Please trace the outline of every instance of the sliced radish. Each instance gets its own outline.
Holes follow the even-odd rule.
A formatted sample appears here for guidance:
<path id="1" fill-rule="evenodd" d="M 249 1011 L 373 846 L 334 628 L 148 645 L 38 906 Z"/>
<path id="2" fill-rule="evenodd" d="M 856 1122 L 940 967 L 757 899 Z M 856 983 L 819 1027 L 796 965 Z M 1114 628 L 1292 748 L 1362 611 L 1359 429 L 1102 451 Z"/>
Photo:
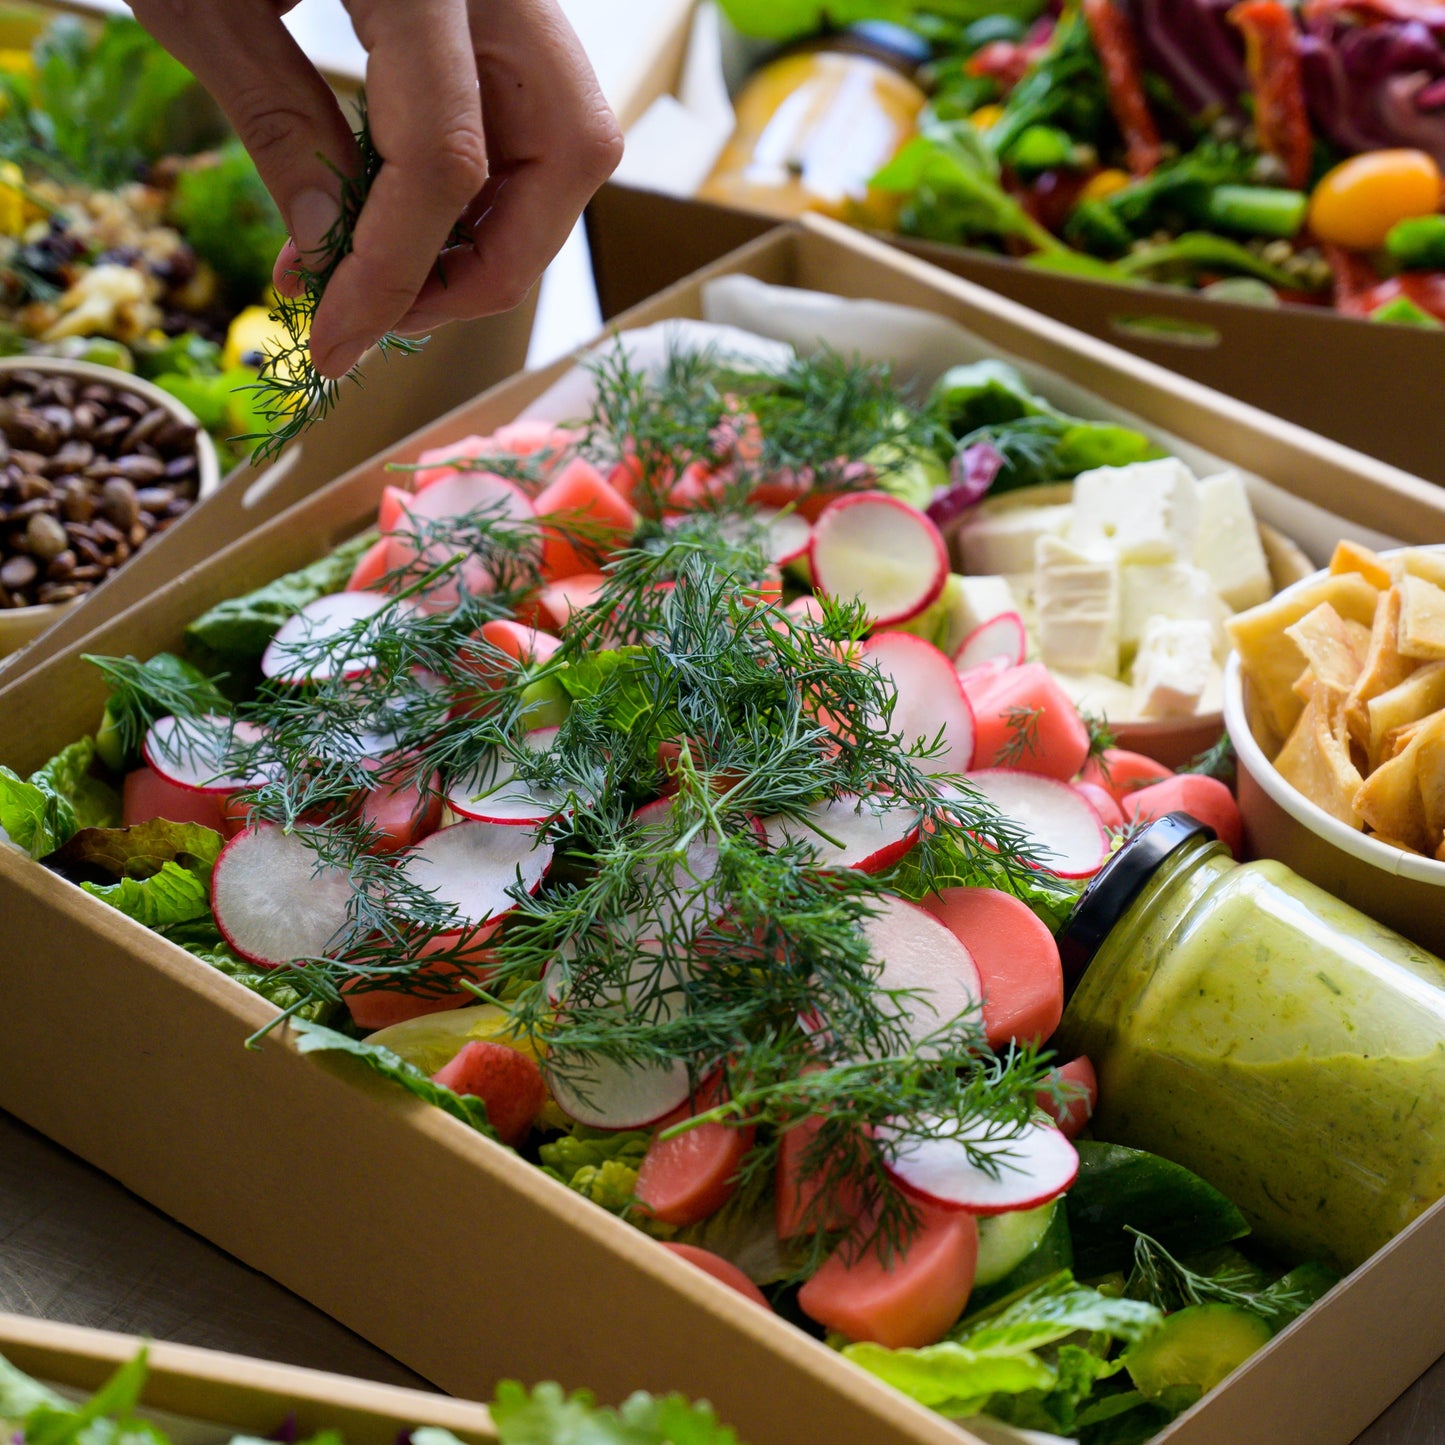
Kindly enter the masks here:
<path id="1" fill-rule="evenodd" d="M 1003 656 L 993 656 L 966 668 L 958 668 L 960 682 L 971 701 L 975 705 L 989 686 L 1012 666 Z"/>
<path id="2" fill-rule="evenodd" d="M 1042 856 L 1047 869 L 1066 879 L 1091 876 L 1101 865 L 1111 844 L 1102 821 L 1090 802 L 1068 784 L 1038 774 L 1005 769 L 988 769 L 968 774 L 967 781 L 1000 811 L 1004 818 L 1022 830 Z"/>
<path id="3" fill-rule="evenodd" d="M 975 749 L 974 713 L 954 667 L 944 653 L 923 639 L 901 632 L 876 633 L 862 647 L 862 658 L 875 663 L 883 676 L 894 682 L 897 698 L 888 727 L 901 738 L 906 749 L 922 739 L 929 746 L 942 732 L 941 750 L 918 764 L 925 773 L 961 774 L 971 766 Z"/>
<path id="4" fill-rule="evenodd" d="M 1003 658 L 1009 665 L 1016 666 L 1024 663 L 1027 647 L 1027 633 L 1022 619 L 1017 612 L 1006 612 L 989 619 L 974 629 L 965 639 L 954 658 L 956 668 L 960 673 L 995 658 Z"/>
<path id="5" fill-rule="evenodd" d="M 666 918 L 672 929 L 694 931 L 709 921 L 710 903 L 707 886 L 717 870 L 720 856 L 718 846 L 706 831 L 698 831 L 690 840 L 682 856 L 669 859 L 661 857 L 642 865 L 647 875 L 646 895 L 654 901 L 652 911 L 637 918 L 638 926 L 651 927 L 651 918 Z M 658 799 L 638 809 L 632 820 L 645 831 L 666 835 L 673 798 Z"/>
<path id="6" fill-rule="evenodd" d="M 879 872 L 895 863 L 911 849 L 921 833 L 918 811 L 879 795 L 865 797 L 848 795 L 812 806 L 800 821 L 780 816 L 763 821 L 769 847 L 775 849 L 794 838 L 813 846 L 820 867 L 855 868 L 868 873 Z"/>
<path id="7" fill-rule="evenodd" d="M 1080 1160 L 1072 1144 L 1053 1123 L 1029 1122 L 1013 1133 L 1002 1133 L 996 1123 L 980 1119 L 921 1116 L 908 1138 L 899 1138 L 900 1131 L 886 1124 L 874 1132 L 888 1171 L 911 1192 L 935 1204 L 962 1209 L 980 1216 L 1038 1207 L 1068 1190 L 1077 1175 Z M 917 1138 L 919 1128 L 931 1130 L 931 1138 Z"/>
<path id="8" fill-rule="evenodd" d="M 554 853 L 550 843 L 537 842 L 531 830 L 467 821 L 438 830 L 404 855 L 402 866 L 406 879 L 455 911 L 456 921 L 444 932 L 458 932 L 483 926 L 516 906 L 508 891 L 519 884 L 529 892 L 537 891 Z"/>
<path id="9" fill-rule="evenodd" d="M 918 905 L 885 894 L 878 899 L 879 911 L 863 923 L 863 933 L 881 970 L 876 986 L 881 990 L 908 990 L 915 996 L 899 1002 L 908 1014 L 903 1026 L 907 1038 L 915 1045 L 962 1015 L 978 1016 L 983 991 L 980 974 L 969 952 L 943 923 Z M 921 1051 L 922 1058 L 936 1056 L 937 1050 L 930 1045 Z"/>
<path id="10" fill-rule="evenodd" d="M 912 618 L 932 603 L 941 593 L 949 571 L 947 548 L 937 526 L 918 510 L 883 492 L 861 492 L 836 498 L 820 513 L 814 528 L 808 557 L 816 585 L 826 594 L 843 599 L 860 598 L 875 626 L 883 627 Z"/>
<path id="11" fill-rule="evenodd" d="M 259 767 L 239 772 L 228 771 L 239 749 L 255 746 L 264 736 L 263 730 L 253 724 L 212 715 L 195 718 L 162 717 L 149 728 L 143 744 L 143 752 L 148 765 L 165 780 L 177 786 L 203 793 L 219 794 L 257 787 L 267 781 L 267 772 Z"/>
<path id="12" fill-rule="evenodd" d="M 557 815 L 566 806 L 566 795 L 517 777 L 513 761 L 494 749 L 489 756 L 463 777 L 451 783 L 446 798 L 453 811 L 465 818 L 481 822 L 508 825 L 529 824 L 536 826 Z M 546 751 L 554 744 L 559 729 L 553 726 L 524 735 L 523 744 L 532 751 Z"/>
<path id="13" fill-rule="evenodd" d="M 667 1065 L 636 1065 L 593 1056 L 585 1066 L 562 1071 L 554 1066 L 547 1070 L 549 1087 L 556 1103 L 576 1122 L 598 1129 L 613 1130 L 640 1128 L 654 1124 L 688 1100 L 691 1085 L 686 1064 L 680 1061 Z"/>
<path id="14" fill-rule="evenodd" d="M 813 528 L 808 520 L 795 511 L 785 511 L 770 507 L 755 507 L 750 514 L 750 520 L 764 529 L 763 550 L 770 561 L 777 566 L 786 566 L 806 556 L 811 544 Z M 746 535 L 748 528 L 744 521 L 738 518 L 734 524 L 724 523 L 722 530 L 736 539 Z"/>
<path id="15" fill-rule="evenodd" d="M 212 879 L 212 904 L 218 928 L 232 948 L 244 958 L 266 968 L 306 958 L 325 956 L 336 935 L 345 925 L 353 889 L 349 876 L 343 869 L 320 866 L 317 853 L 301 838 L 269 822 L 237 834 L 218 856 Z"/>
<path id="16" fill-rule="evenodd" d="M 337 676 L 358 677 L 376 668 L 374 627 L 363 625 L 390 608 L 393 616 L 411 617 L 416 609 L 406 602 L 395 602 L 385 596 L 367 592 L 341 592 L 312 601 L 281 625 L 262 656 L 261 669 L 265 677 L 291 684 L 328 680 Z"/>

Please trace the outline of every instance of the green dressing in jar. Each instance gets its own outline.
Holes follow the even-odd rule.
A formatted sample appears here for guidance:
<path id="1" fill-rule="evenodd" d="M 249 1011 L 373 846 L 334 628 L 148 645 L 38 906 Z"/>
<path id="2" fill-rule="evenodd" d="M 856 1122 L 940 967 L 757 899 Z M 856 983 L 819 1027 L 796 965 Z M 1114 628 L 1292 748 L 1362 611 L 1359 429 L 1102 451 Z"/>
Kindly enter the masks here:
<path id="1" fill-rule="evenodd" d="M 1099 1138 L 1151 1150 L 1192 1169 L 1227 1194 L 1246 1213 L 1260 1238 L 1291 1255 L 1323 1259 L 1347 1270 L 1361 1263 L 1445 1193 L 1445 963 L 1273 861 L 1237 865 L 1209 833 L 1176 814 L 1148 828 L 1101 871 L 1060 940 L 1067 962 L 1088 964 L 1066 1009 L 1056 1042 L 1064 1057 L 1087 1053 L 1099 1074 L 1099 1102 L 1092 1127 Z"/>

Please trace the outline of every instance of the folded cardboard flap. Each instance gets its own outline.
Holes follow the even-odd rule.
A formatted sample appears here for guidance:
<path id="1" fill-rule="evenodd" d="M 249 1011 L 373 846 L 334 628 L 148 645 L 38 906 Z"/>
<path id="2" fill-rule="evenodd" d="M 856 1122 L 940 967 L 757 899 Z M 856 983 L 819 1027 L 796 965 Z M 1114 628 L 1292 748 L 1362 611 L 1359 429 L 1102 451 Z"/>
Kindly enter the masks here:
<path id="1" fill-rule="evenodd" d="M 214 1351 L 0 1312 L 0 1355 L 28 1374 L 56 1386 L 85 1393 L 93 1392 L 145 1345 L 149 1358 L 143 1406 L 219 1426 L 218 1439 L 242 1432 L 262 1439 L 271 1438 L 291 1418 L 300 1439 L 326 1428 L 341 1431 L 345 1445 L 396 1445 L 399 1433 L 427 1425 L 449 1430 L 469 1445 L 489 1445 L 497 1439 L 486 1406 L 437 1395 Z"/>
<path id="2" fill-rule="evenodd" d="M 272 1012 L 265 1002 L 27 860 L 0 850 L 0 893 L 12 954 L 0 976 L 0 1013 L 14 1025 L 0 1054 L 0 1103 L 200 1232 L 285 1283 L 447 1388 L 480 1394 L 500 1376 L 557 1377 L 616 1399 L 639 1386 L 707 1397 L 751 1445 L 800 1440 L 958 1443 L 970 1437 L 670 1256 L 641 1235 L 448 1117 L 272 1041 L 245 1055 L 242 1040 Z M 1302 497 L 1410 540 L 1435 540 L 1445 527 L 1445 493 L 1215 395 L 837 226 L 813 225 L 772 234 L 619 320 L 625 327 L 702 314 L 704 286 L 726 273 L 933 310 L 981 338 Z M 1434 1305 L 1445 1288 L 1445 1206 L 1438 1206 L 1160 1438 L 1172 1445 L 1274 1445 L 1284 1438 L 1343 1445 L 1445 1348 L 1445 1324 Z M 185 625 L 207 606 L 313 559 L 339 536 L 370 521 L 392 461 L 470 431 L 486 432 L 522 411 L 565 371 L 565 363 L 500 387 L 326 487 L 0 690 L 0 759 L 30 768 L 95 724 L 104 691 L 80 651 L 145 654 L 178 644 Z M 53 1040 L 64 1036 L 69 1068 L 57 1075 Z"/>

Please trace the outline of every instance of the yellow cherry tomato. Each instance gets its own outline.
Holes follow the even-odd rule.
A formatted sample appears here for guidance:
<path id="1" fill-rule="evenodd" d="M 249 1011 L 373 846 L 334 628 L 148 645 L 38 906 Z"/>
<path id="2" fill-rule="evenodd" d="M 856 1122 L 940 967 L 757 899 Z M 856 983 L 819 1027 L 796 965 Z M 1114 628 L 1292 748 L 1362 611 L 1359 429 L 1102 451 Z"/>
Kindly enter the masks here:
<path id="1" fill-rule="evenodd" d="M 983 130 L 989 129 L 1001 119 L 1004 113 L 1003 107 L 996 104 L 986 104 L 977 109 L 968 116 L 969 121 L 976 129 Z"/>
<path id="2" fill-rule="evenodd" d="M 1132 178 L 1125 171 L 1115 168 L 1106 168 L 1098 172 L 1087 181 L 1080 193 L 1080 201 L 1096 201 L 1105 199 L 1128 186 Z"/>
<path id="3" fill-rule="evenodd" d="M 1431 155 L 1415 149 L 1393 149 L 1359 154 L 1337 165 L 1320 180 L 1311 197 L 1308 215 L 1309 227 L 1319 240 L 1357 250 L 1372 250 L 1382 246 L 1392 226 L 1403 220 L 1432 214 L 1440 208 L 1442 184 L 1440 170 Z"/>

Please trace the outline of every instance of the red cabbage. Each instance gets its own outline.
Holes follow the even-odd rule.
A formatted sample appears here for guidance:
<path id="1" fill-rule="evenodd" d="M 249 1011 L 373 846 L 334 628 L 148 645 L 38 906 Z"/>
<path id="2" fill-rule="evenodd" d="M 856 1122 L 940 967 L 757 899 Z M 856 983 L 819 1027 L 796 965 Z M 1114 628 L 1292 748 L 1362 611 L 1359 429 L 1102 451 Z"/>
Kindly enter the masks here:
<path id="1" fill-rule="evenodd" d="M 940 527 L 954 520 L 986 495 L 1005 462 L 1005 456 L 989 442 L 977 442 L 955 454 L 950 463 L 949 470 L 952 485 L 936 492 L 925 512 Z"/>
<path id="2" fill-rule="evenodd" d="M 1239 111 L 1239 98 L 1248 89 L 1241 34 L 1226 18 L 1235 0 L 1130 0 L 1129 8 L 1145 66 L 1167 82 L 1185 107 L 1195 114 L 1215 106 Z"/>

